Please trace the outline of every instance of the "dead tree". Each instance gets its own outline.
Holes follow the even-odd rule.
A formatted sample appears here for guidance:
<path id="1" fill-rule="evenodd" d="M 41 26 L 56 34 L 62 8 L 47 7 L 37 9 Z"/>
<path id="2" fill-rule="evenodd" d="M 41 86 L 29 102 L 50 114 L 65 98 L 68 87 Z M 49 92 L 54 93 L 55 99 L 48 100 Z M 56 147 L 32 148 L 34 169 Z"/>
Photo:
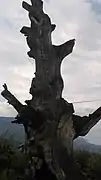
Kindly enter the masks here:
<path id="1" fill-rule="evenodd" d="M 44 13 L 43 8 L 43 2 L 40 0 L 31 0 L 31 5 L 25 2 L 22 3 L 23 8 L 28 11 L 29 17 L 31 24 L 30 28 L 25 26 L 21 29 L 21 33 L 25 35 L 30 50 L 27 55 L 35 60 L 36 68 L 35 76 L 32 80 L 30 91 L 29 91 L 32 96 L 32 100 L 26 100 L 26 105 L 24 105 L 20 102 L 12 95 L 8 89 L 6 84 L 4 84 L 4 91 L 1 93 L 4 98 L 8 100 L 8 103 L 14 107 L 17 110 L 18 114 L 15 121 L 13 123 L 23 124 L 25 129 L 26 137 L 26 142 L 25 146 L 26 148 L 26 152 L 31 154 L 32 161 L 31 162 L 31 166 L 33 163 L 33 157 L 39 156 L 38 152 L 38 148 L 41 149 L 41 153 L 43 154 L 45 161 L 48 165 L 53 174 L 55 174 L 58 179 L 64 179 L 72 176 L 71 163 L 73 147 L 73 140 L 79 136 L 83 136 L 87 134 L 94 125 L 100 120 L 101 116 L 101 107 L 88 117 L 82 117 L 74 115 L 74 111 L 73 104 L 66 102 L 62 97 L 62 92 L 64 85 L 61 75 L 60 71 L 62 60 L 68 55 L 72 52 L 75 43 L 75 39 L 70 40 L 62 44 L 57 46 L 52 44 L 51 34 L 55 29 L 56 25 L 51 23 L 51 19 L 48 15 Z"/>

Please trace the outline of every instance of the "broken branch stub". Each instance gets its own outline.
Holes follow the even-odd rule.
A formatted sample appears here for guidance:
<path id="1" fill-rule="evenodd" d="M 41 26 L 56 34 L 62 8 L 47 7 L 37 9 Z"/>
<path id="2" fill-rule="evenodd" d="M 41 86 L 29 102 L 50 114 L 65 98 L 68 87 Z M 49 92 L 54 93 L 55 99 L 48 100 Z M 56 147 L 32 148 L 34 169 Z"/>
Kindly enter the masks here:
<path id="1" fill-rule="evenodd" d="M 7 85 L 5 84 L 3 85 L 4 89 L 1 93 L 1 94 L 8 102 L 8 103 L 14 107 L 18 113 L 19 113 L 23 105 L 19 102 L 15 96 L 9 91 Z"/>

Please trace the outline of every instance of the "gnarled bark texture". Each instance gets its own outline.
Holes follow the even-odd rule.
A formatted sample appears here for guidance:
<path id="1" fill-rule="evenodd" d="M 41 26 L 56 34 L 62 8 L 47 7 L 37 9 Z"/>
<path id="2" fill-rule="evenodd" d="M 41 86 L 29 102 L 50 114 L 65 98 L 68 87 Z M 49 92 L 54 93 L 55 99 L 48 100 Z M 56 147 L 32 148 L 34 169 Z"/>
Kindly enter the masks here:
<path id="1" fill-rule="evenodd" d="M 74 110 L 73 105 L 65 101 L 62 97 L 62 91 L 64 86 L 63 81 L 60 70 L 62 61 L 64 58 L 72 52 L 75 41 L 74 39 L 70 40 L 66 42 L 61 45 L 56 46 L 52 44 L 51 34 L 55 29 L 56 25 L 52 24 L 49 16 L 43 12 L 43 2 L 40 0 L 31 0 L 31 5 L 25 2 L 22 3 L 23 8 L 28 11 L 31 24 L 30 28 L 25 26 L 21 29 L 21 33 L 26 36 L 27 43 L 30 49 L 28 53 L 28 57 L 35 59 L 36 69 L 35 76 L 32 81 L 30 89 L 30 93 L 32 96 L 32 100 L 26 100 L 26 105 L 22 105 L 9 91 L 6 84 L 4 84 L 4 91 L 1 93 L 3 97 L 7 99 L 10 104 L 18 111 L 18 115 L 13 123 L 23 124 L 25 129 L 26 137 L 26 142 L 25 147 L 27 153 L 30 153 L 31 159 L 31 167 L 35 165 L 34 162 L 34 157 L 37 156 L 39 161 L 40 157 L 38 153 L 38 146 L 45 160 L 53 174 L 59 179 L 65 179 L 69 178 L 71 179 L 75 178 L 76 171 L 74 171 L 73 166 L 72 158 L 73 144 L 73 140 L 79 136 L 83 136 L 87 134 L 92 127 L 100 120 L 101 116 L 101 107 L 88 117 L 81 117 L 73 114 Z M 33 174 L 32 179 L 34 179 L 34 170 L 32 174 Z"/>

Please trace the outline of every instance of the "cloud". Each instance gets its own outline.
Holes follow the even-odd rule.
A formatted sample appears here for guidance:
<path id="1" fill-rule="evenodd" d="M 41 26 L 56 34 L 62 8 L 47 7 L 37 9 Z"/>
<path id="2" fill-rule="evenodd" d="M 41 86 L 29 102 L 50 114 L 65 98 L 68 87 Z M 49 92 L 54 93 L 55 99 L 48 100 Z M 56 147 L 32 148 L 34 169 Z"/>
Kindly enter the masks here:
<path id="1" fill-rule="evenodd" d="M 91 4 L 91 8 L 94 13 L 97 13 L 95 14 L 99 16 L 101 13 L 101 7 L 100 9 L 101 5 L 101 1 L 99 0 L 88 0 L 85 2 L 87 2 Z"/>
<path id="2" fill-rule="evenodd" d="M 10 117 L 14 117 L 18 114 L 17 113 L 13 107 L 10 105 L 6 103 L 8 102 L 0 102 L 0 116 Z"/>
<path id="3" fill-rule="evenodd" d="M 52 40 L 54 44 L 60 44 L 70 39 L 75 38 L 76 42 L 73 53 L 64 59 L 63 61 L 61 70 L 64 81 L 65 87 L 63 91 L 63 96 L 67 101 L 72 102 L 77 101 L 97 99 L 101 99 L 100 95 L 101 83 L 101 45 L 101 25 L 100 21 L 101 17 L 100 13 L 99 4 L 101 4 L 100 0 L 73 0 L 69 1 L 65 0 L 51 0 L 47 1 L 44 1 L 44 10 L 50 15 L 52 22 L 57 25 L 55 30 L 52 35 Z M 34 61 L 30 60 L 27 56 L 28 47 L 25 38 L 20 34 L 20 30 L 23 25 L 29 25 L 28 17 L 26 12 L 21 6 L 22 0 L 6 0 L 0 2 L 0 86 L 6 81 L 11 91 L 24 103 L 24 99 L 25 100 L 30 98 L 29 91 L 31 80 L 34 75 L 35 67 Z M 74 104 L 75 112 L 80 114 L 85 115 L 90 113 L 101 105 L 101 102 L 96 102 L 92 103 Z M 2 102 L 6 101 L 1 97 L 0 98 L 1 102 L 0 107 L 0 114 L 5 115 L 9 114 L 11 117 L 15 112 L 9 108 L 4 106 Z M 94 133 L 96 131 L 92 130 L 92 137 Z M 0 92 L 3 88 L 0 87 Z M 97 126 L 96 125 L 95 130 Z"/>

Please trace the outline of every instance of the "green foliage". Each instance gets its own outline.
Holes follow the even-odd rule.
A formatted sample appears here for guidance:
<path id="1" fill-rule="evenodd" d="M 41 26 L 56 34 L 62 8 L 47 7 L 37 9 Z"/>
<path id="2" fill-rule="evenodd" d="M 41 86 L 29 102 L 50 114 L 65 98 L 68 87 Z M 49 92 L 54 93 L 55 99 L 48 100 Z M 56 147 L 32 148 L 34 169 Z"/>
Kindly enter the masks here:
<path id="1" fill-rule="evenodd" d="M 9 136 L 9 139 L 8 137 L 8 133 L 6 133 L 0 136 L 0 180 L 17 180 L 17 177 L 23 175 L 24 171 L 24 170 L 26 167 L 28 163 L 28 159 L 25 155 L 25 154 L 19 151 L 18 148 L 19 143 L 15 141 L 14 140 L 12 136 Z"/>
<path id="2" fill-rule="evenodd" d="M 24 174 L 24 170 L 27 168 L 28 164 L 28 157 L 23 153 L 18 150 L 18 142 L 15 142 L 15 141 L 12 136 L 6 137 L 7 134 L 5 134 L 0 136 L 0 180 L 17 180 L 17 177 L 22 177 Z M 79 170 L 85 178 L 87 180 L 101 180 L 101 154 L 87 153 L 89 152 L 83 151 L 75 151 L 74 154 L 74 158 L 76 159 L 77 165 L 78 166 L 80 170 Z"/>
<path id="3" fill-rule="evenodd" d="M 80 166 L 80 170 L 81 170 L 83 175 L 85 176 L 87 180 L 101 180 L 101 154 L 91 153 L 84 151 L 75 151 L 75 153 L 74 154 L 76 159 Z"/>

